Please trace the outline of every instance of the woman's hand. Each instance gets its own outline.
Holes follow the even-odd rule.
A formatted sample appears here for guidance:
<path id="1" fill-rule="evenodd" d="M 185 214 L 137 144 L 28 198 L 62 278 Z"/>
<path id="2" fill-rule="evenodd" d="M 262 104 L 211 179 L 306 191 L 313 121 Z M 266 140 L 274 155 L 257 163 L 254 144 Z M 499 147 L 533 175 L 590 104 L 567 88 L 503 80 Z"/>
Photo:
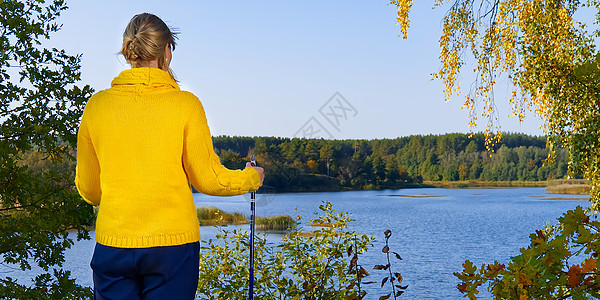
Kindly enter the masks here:
<path id="1" fill-rule="evenodd" d="M 264 179 L 265 175 L 264 174 L 264 170 L 262 167 L 254 166 L 251 162 L 247 162 L 246 164 L 246 168 L 251 168 L 255 169 L 258 173 L 260 177 L 260 184 L 262 187 Z"/>

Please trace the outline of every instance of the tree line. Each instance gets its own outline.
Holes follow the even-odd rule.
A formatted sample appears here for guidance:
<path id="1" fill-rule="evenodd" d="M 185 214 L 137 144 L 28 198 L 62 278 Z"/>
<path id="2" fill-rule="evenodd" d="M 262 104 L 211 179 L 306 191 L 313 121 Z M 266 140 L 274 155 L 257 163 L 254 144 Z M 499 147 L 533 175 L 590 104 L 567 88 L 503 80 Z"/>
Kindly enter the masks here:
<path id="1" fill-rule="evenodd" d="M 470 136 L 466 134 L 453 133 L 441 135 L 416 135 L 391 139 L 355 140 L 338 140 L 262 137 L 239 137 L 219 136 L 213 138 L 213 145 L 223 164 L 230 169 L 243 168 L 251 151 L 255 153 L 259 164 L 265 168 L 268 175 L 264 184 L 282 191 L 309 191 L 355 189 L 397 188 L 420 184 L 426 181 L 448 181 L 471 180 L 494 181 L 541 181 L 564 178 L 567 174 L 568 164 L 568 153 L 563 149 L 558 149 L 555 161 L 551 163 L 544 162 L 548 155 L 545 137 L 511 133 L 504 134 L 501 142 L 490 151 L 486 149 L 484 134 L 480 133 Z"/>

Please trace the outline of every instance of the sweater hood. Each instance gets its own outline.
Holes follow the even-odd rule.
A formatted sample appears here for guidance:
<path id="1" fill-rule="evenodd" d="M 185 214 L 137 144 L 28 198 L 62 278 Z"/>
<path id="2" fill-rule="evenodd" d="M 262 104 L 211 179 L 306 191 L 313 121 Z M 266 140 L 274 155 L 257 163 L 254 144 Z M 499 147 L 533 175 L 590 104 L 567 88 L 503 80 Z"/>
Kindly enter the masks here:
<path id="1" fill-rule="evenodd" d="M 161 69 L 149 67 L 143 67 L 139 68 L 132 68 L 121 72 L 111 83 L 111 88 L 123 89 L 127 89 L 131 88 L 135 89 L 146 88 L 154 89 L 159 88 L 170 88 L 179 90 L 179 87 L 169 73 Z"/>

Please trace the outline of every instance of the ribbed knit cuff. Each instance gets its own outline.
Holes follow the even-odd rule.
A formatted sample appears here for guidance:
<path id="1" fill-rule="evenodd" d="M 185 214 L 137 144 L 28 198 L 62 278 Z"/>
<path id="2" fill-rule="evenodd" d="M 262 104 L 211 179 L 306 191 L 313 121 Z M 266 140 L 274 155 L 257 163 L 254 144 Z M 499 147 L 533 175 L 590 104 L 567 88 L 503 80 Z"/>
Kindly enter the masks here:
<path id="1" fill-rule="evenodd" d="M 145 248 L 165 246 L 174 246 L 200 241 L 200 237 L 199 228 L 193 231 L 175 234 L 165 234 L 153 236 L 141 237 L 128 237 L 112 235 L 104 235 L 96 233 L 95 237 L 97 242 L 102 245 L 120 248 Z"/>
<path id="2" fill-rule="evenodd" d="M 260 186 L 260 176 L 258 172 L 253 168 L 245 168 L 243 171 L 248 175 L 246 180 L 243 185 L 242 189 L 247 189 L 247 191 L 257 191 Z"/>

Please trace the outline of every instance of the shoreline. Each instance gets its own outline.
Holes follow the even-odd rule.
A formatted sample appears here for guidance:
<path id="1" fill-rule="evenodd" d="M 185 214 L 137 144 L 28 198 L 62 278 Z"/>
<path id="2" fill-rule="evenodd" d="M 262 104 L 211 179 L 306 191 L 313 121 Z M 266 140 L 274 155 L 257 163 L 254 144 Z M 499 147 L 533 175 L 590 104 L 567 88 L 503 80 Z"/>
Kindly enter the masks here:
<path id="1" fill-rule="evenodd" d="M 358 191 L 379 190 L 391 189 L 396 190 L 420 188 L 433 188 L 456 189 L 501 189 L 524 188 L 545 187 L 548 194 L 575 194 L 584 195 L 589 193 L 591 186 L 580 182 L 575 183 L 570 180 L 534 181 L 487 181 L 469 180 L 467 181 L 425 181 L 422 183 L 410 183 L 395 185 L 382 185 L 378 186 L 368 185 L 360 188 L 342 187 L 324 187 L 313 189 L 301 189 L 291 190 L 287 189 L 281 190 L 276 190 L 276 193 L 309 193 L 332 192 Z M 564 183 L 557 186 L 557 182 Z"/>
<path id="2" fill-rule="evenodd" d="M 459 189 L 495 188 L 519 188 L 542 187 L 546 187 L 547 183 L 544 181 L 541 182 L 537 181 L 425 181 L 422 183 L 411 183 L 396 185 L 390 185 L 372 186 L 356 188 L 346 187 L 335 187 L 311 189 L 296 189 L 292 190 L 288 189 L 280 190 L 276 190 L 276 193 L 309 193 L 332 192 L 361 191 L 394 189 L 395 190 L 421 188 L 436 188 Z M 261 194 L 260 189 L 258 194 Z"/>
<path id="3" fill-rule="evenodd" d="M 423 183 L 433 186 L 437 188 L 460 189 L 466 189 L 489 188 L 520 188 L 543 187 L 547 187 L 547 181 L 484 181 L 470 180 L 468 181 L 426 181 Z"/>

